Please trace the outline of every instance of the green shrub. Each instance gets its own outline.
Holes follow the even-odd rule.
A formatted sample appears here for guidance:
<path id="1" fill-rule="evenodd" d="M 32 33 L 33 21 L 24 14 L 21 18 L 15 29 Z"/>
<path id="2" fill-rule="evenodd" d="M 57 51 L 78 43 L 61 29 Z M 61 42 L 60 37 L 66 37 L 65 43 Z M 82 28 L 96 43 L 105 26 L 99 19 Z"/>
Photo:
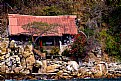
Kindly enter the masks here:
<path id="1" fill-rule="evenodd" d="M 50 53 L 50 54 L 54 55 L 58 55 L 59 53 L 59 47 L 53 47 Z"/>
<path id="2" fill-rule="evenodd" d="M 62 52 L 62 56 L 70 57 L 68 56 L 70 56 L 69 51 L 70 50 L 66 49 Z"/>

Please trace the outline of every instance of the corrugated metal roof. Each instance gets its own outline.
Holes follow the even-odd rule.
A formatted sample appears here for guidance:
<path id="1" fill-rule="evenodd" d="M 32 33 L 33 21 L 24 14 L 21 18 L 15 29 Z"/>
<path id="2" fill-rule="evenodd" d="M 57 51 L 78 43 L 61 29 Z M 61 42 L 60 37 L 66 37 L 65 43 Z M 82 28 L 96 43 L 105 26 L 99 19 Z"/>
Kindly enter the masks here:
<path id="1" fill-rule="evenodd" d="M 25 30 L 22 28 L 22 25 L 28 24 L 28 23 L 36 21 L 37 22 L 47 22 L 48 24 L 52 24 L 56 23 L 61 25 L 61 27 L 58 27 L 58 33 L 52 33 L 44 34 L 42 35 L 51 36 L 56 36 L 54 35 L 58 36 L 59 34 L 59 36 L 63 34 L 77 34 L 77 28 L 75 22 L 75 20 L 76 16 L 74 15 L 70 15 L 56 16 L 36 16 L 26 15 L 12 14 L 8 14 L 9 22 L 9 27 L 10 35 L 16 35 L 21 33 L 25 33 L 29 32 Z"/>

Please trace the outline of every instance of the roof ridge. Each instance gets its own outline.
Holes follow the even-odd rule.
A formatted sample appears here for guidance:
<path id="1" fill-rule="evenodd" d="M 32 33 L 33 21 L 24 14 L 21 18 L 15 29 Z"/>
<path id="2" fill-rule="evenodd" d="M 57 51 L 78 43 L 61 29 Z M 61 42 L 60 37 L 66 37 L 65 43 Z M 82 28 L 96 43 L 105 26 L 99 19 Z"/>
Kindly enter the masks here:
<path id="1" fill-rule="evenodd" d="M 38 18 L 42 17 L 47 18 L 45 17 L 49 18 L 47 17 L 54 18 L 59 18 L 57 17 L 61 18 L 59 17 L 70 18 L 76 18 L 76 15 L 64 15 L 52 16 L 39 16 L 27 15 L 15 14 L 8 14 L 8 16 L 25 16 L 36 17 L 37 18 L 38 16 Z"/>

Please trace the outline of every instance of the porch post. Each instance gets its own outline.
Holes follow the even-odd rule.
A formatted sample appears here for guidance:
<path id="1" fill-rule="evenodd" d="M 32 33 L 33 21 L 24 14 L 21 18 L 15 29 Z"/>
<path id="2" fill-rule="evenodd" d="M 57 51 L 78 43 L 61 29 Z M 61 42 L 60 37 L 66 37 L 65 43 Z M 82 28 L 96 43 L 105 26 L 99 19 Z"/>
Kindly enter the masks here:
<path id="1" fill-rule="evenodd" d="M 59 46 L 60 50 L 59 54 L 61 55 L 62 51 L 62 43 L 63 42 L 59 41 Z"/>
<path id="2" fill-rule="evenodd" d="M 55 36 L 54 39 L 54 47 L 56 45 L 55 42 Z"/>
<path id="3" fill-rule="evenodd" d="M 40 40 L 40 49 L 42 46 L 42 40 Z"/>
<path id="4" fill-rule="evenodd" d="M 40 36 L 39 40 L 40 50 L 42 47 L 42 36 Z"/>

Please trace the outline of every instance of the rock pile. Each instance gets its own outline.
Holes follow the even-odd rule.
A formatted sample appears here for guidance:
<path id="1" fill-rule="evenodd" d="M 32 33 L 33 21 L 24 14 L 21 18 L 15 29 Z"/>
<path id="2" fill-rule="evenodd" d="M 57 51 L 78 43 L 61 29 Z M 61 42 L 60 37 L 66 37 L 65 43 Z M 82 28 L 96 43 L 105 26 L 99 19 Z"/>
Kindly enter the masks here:
<path id="1" fill-rule="evenodd" d="M 56 73 L 56 76 L 52 77 L 55 79 L 59 78 L 63 79 L 62 78 L 68 79 L 74 76 L 75 75 L 77 75 L 79 67 L 79 66 L 76 61 L 68 61 L 66 62 L 62 61 L 58 61 L 54 60 L 52 61 L 47 61 L 48 66 L 47 67 L 47 73 Z"/>
<path id="2" fill-rule="evenodd" d="M 0 38 L 0 74 L 1 72 L 6 73 L 23 73 L 28 74 L 32 72 L 34 73 L 34 72 L 39 74 L 43 73 L 47 74 L 51 73 L 55 74 L 54 76 L 49 79 L 63 79 L 80 78 L 98 78 L 107 77 L 105 78 L 120 76 L 121 78 L 121 63 L 112 63 L 104 61 L 104 60 L 102 62 L 101 52 L 100 48 L 97 49 L 90 53 L 88 57 L 88 60 L 84 62 L 80 65 L 75 61 L 69 60 L 71 59 L 66 59 L 65 61 L 49 60 L 45 59 L 45 55 L 46 56 L 43 52 L 43 54 L 39 54 L 40 53 L 36 50 L 35 50 L 42 58 L 41 60 L 37 59 L 35 59 L 35 56 L 33 52 L 32 51 L 32 45 L 27 44 L 25 45 L 17 45 L 14 40 L 10 41 L 9 40 L 8 38 Z M 33 67 L 37 70 L 38 71 L 33 71 Z M 98 53 L 99 53 L 98 56 L 96 56 L 94 55 Z M 103 58 L 105 59 L 109 60 L 107 58 Z"/>
<path id="3" fill-rule="evenodd" d="M 13 72 L 20 73 L 18 72 L 25 73 L 30 73 L 32 69 L 32 67 L 35 62 L 34 53 L 33 55 L 32 49 L 32 45 L 16 45 L 15 41 L 14 40 L 10 41 L 10 42 L 9 44 L 9 39 L 7 38 L 0 38 L 0 72 L 13 73 Z"/>

